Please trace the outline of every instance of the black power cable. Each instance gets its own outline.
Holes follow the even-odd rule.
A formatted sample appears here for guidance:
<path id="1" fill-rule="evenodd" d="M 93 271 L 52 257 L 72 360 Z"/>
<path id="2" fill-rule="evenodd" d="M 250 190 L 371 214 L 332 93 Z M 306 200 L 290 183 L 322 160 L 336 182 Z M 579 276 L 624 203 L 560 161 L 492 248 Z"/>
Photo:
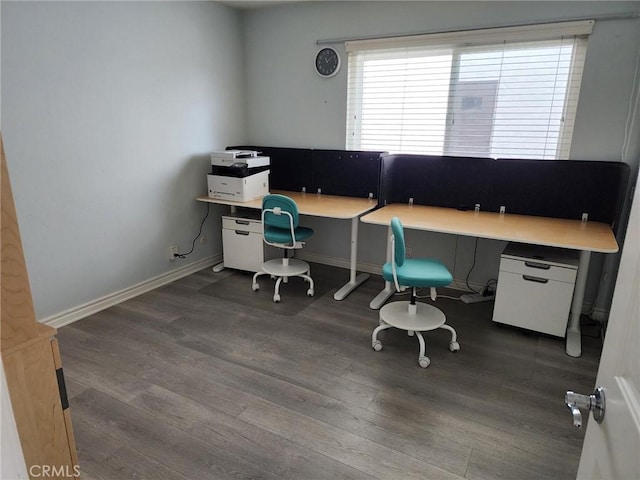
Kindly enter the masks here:
<path id="1" fill-rule="evenodd" d="M 205 222 L 208 217 L 210 210 L 210 203 L 206 202 L 206 213 L 203 219 L 200 224 L 199 232 L 193 240 L 191 249 L 185 253 L 177 253 L 173 256 L 176 258 L 184 259 L 193 252 L 195 248 L 195 244 L 198 238 L 201 236 L 203 228 Z"/>
<path id="2" fill-rule="evenodd" d="M 471 267 L 466 277 L 465 281 L 467 288 L 471 291 L 475 293 L 480 293 L 482 292 L 477 292 L 473 289 L 471 288 L 469 284 L 469 280 L 471 273 L 475 267 L 476 263 L 478 246 L 478 237 L 475 237 L 475 242 L 474 251 L 473 262 Z"/>

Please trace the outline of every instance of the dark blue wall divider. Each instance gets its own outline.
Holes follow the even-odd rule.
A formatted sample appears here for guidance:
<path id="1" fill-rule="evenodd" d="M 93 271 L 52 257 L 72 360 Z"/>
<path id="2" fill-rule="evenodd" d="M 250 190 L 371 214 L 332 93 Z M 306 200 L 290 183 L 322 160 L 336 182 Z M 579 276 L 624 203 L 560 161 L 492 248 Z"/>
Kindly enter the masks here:
<path id="1" fill-rule="evenodd" d="M 384 155 L 382 159 L 382 181 L 380 204 L 399 203 L 408 203 L 412 197 L 414 204 L 438 206 L 461 209 L 473 209 L 479 203 L 481 209 L 488 210 L 492 193 L 492 183 L 494 160 L 482 158 L 433 156 L 417 155 Z"/>
<path id="2" fill-rule="evenodd" d="M 478 203 L 481 210 L 497 212 L 503 205 L 508 213 L 558 218 L 581 219 L 586 212 L 589 220 L 607 223 L 617 231 L 628 185 L 630 170 L 627 164 L 619 162 L 560 160 L 498 159 L 396 154 L 392 155 L 376 152 L 247 146 L 227 148 L 257 150 L 271 157 L 270 189 L 315 192 L 320 188 L 323 194 L 368 198 L 371 193 L 380 206 L 393 203 L 408 203 L 411 198 L 414 204 L 473 210 Z"/>
<path id="3" fill-rule="evenodd" d="M 560 218 L 579 219 L 587 212 L 589 220 L 611 224 L 615 231 L 619 223 L 629 178 L 629 167 L 626 163 L 598 161 L 500 159 L 496 161 L 492 210 L 497 211 L 501 205 L 505 205 L 507 213 L 521 214 Z"/>
<path id="4" fill-rule="evenodd" d="M 317 150 L 312 150 L 313 191 L 320 189 L 323 194 L 368 198 L 371 194 L 373 198 L 379 199 L 379 190 L 381 161 L 380 157 L 383 152 L 331 150 Z"/>
<path id="5" fill-rule="evenodd" d="M 306 191 L 311 191 L 313 187 L 311 149 L 271 147 L 251 146 L 233 146 L 226 149 L 234 149 L 255 150 L 261 152 L 265 155 L 270 157 L 271 166 L 269 178 L 270 190 L 302 191 L 305 187 Z"/>

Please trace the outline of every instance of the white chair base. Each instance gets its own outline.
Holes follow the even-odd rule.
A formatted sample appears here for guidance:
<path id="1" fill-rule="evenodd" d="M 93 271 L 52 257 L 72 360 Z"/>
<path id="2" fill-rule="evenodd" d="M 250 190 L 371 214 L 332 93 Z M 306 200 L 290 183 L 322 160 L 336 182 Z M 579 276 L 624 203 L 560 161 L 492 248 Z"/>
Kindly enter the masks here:
<path id="1" fill-rule="evenodd" d="M 259 291 L 259 285 L 257 282 L 258 277 L 262 275 L 268 275 L 277 278 L 275 286 L 273 301 L 277 303 L 280 301 L 279 287 L 282 282 L 287 283 L 289 277 L 300 277 L 310 284 L 306 294 L 310 297 L 314 295 L 314 283 L 310 275 L 310 268 L 309 264 L 303 261 L 292 258 L 284 258 L 280 259 L 274 259 L 263 263 L 261 267 L 261 271 L 256 273 L 253 277 L 252 291 Z"/>
<path id="2" fill-rule="evenodd" d="M 375 328 L 372 334 L 372 348 L 376 351 L 382 350 L 382 344 L 377 338 L 378 332 L 392 327 L 407 331 L 411 335 L 416 334 L 420 345 L 420 349 L 418 360 L 420 367 L 425 368 L 429 366 L 430 360 L 425 354 L 426 347 L 424 339 L 421 333 L 439 328 L 445 329 L 451 332 L 452 337 L 449 346 L 450 351 L 454 352 L 460 349 L 457 339 L 457 335 L 454 329 L 450 326 L 445 324 L 446 318 L 443 312 L 437 308 L 429 304 L 417 302 L 413 305 L 406 301 L 388 303 L 380 309 L 379 313 L 380 317 L 379 326 Z"/>

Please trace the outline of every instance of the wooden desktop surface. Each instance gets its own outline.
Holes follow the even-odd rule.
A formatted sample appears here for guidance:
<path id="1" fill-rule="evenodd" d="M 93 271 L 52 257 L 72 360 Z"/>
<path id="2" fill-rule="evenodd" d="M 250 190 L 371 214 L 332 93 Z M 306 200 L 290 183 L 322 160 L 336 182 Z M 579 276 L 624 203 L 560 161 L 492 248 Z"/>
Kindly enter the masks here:
<path id="1" fill-rule="evenodd" d="M 449 208 L 418 205 L 392 204 L 361 217 L 362 222 L 383 225 L 389 225 L 391 219 L 395 216 L 399 217 L 406 228 L 508 241 L 606 253 L 614 253 L 618 251 L 618 246 L 611 228 L 603 223 L 575 220 L 518 215 L 505 213 L 465 211 Z"/>
<path id="2" fill-rule="evenodd" d="M 371 199 L 308 193 L 275 190 L 270 192 L 285 195 L 291 198 L 296 202 L 300 214 L 305 215 L 343 219 L 352 219 L 376 207 L 377 200 Z M 197 198 L 198 201 L 248 208 L 260 209 L 262 206 L 262 200 L 261 198 L 245 202 L 237 202 L 221 199 L 211 198 L 206 195 L 202 195 Z"/>

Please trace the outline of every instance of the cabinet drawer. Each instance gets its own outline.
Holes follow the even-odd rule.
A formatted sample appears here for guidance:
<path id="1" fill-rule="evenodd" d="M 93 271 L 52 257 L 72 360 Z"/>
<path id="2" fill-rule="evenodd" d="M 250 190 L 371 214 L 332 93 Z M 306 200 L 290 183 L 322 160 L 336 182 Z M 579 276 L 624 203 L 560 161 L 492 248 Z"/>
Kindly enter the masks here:
<path id="1" fill-rule="evenodd" d="M 519 259 L 507 258 L 503 256 L 500 263 L 500 274 L 506 272 L 523 275 L 534 278 L 564 282 L 574 284 L 578 269 L 572 266 L 565 267 L 554 265 L 532 259 Z"/>
<path id="2" fill-rule="evenodd" d="M 263 242 L 262 234 L 238 229 L 222 229 L 224 267 L 256 272 L 259 271 L 263 262 L 264 257 Z"/>
<path id="3" fill-rule="evenodd" d="M 234 217 L 222 217 L 222 226 L 223 230 L 225 229 L 262 234 L 262 225 L 260 220 L 251 219 Z"/>
<path id="4" fill-rule="evenodd" d="M 561 337 L 565 335 L 573 292 L 574 284 L 555 280 L 530 280 L 525 274 L 500 271 L 493 316 L 493 321 Z"/>

